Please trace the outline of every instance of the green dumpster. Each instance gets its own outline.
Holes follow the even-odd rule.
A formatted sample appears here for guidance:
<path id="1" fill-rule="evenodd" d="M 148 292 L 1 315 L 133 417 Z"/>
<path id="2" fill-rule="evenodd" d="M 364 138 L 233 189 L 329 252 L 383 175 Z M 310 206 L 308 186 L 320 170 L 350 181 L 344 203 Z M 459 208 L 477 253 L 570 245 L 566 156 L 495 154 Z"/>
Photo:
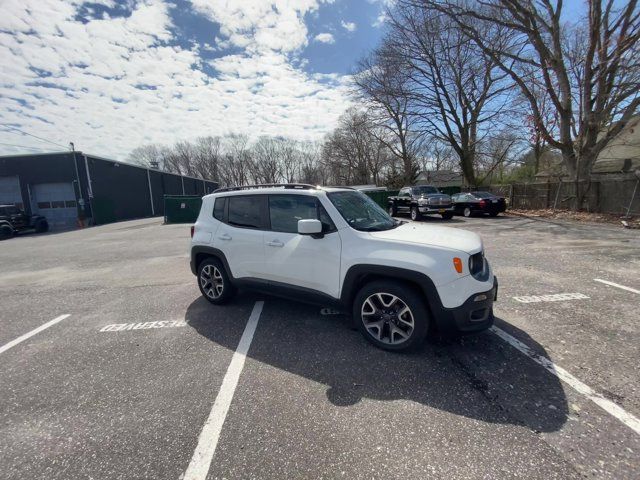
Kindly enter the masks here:
<path id="1" fill-rule="evenodd" d="M 380 206 L 386 210 L 387 208 L 387 201 L 389 197 L 397 195 L 399 191 L 368 191 L 364 190 L 361 192 L 369 196 L 373 200 Z"/>
<path id="2" fill-rule="evenodd" d="M 165 223 L 193 223 L 197 220 L 202 202 L 202 196 L 192 196 L 164 195 L 164 219 Z"/>

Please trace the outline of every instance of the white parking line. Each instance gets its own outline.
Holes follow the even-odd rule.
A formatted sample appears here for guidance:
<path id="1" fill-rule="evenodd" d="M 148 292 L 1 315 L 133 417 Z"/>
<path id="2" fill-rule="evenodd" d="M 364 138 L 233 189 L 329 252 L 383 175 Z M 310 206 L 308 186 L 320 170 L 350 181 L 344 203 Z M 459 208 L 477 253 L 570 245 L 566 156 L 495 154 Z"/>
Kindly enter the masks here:
<path id="1" fill-rule="evenodd" d="M 263 301 L 257 301 L 254 306 L 251 314 L 237 348 L 233 356 L 209 416 L 203 427 L 199 437 L 197 446 L 184 476 L 184 480 L 205 480 L 218 443 L 219 437 L 245 362 L 246 356 L 250 347 L 264 303 Z"/>
<path id="2" fill-rule="evenodd" d="M 620 406 L 604 397 L 562 368 L 554 364 L 551 360 L 536 353 L 529 347 L 504 331 L 494 326 L 490 331 L 515 348 L 542 366 L 576 391 L 595 403 L 611 415 L 615 417 L 638 434 L 640 434 L 640 419 L 627 412 Z"/>
<path id="3" fill-rule="evenodd" d="M 604 284 L 622 289 L 628 291 L 638 294 L 640 294 L 640 290 L 639 290 L 612 282 L 600 279 L 594 279 L 594 281 L 599 282 Z"/>
<path id="4" fill-rule="evenodd" d="M 64 314 L 48 322 L 25 334 L 15 339 L 0 347 L 0 354 L 6 351 L 40 332 L 56 324 L 70 316 L 70 314 Z"/>
<path id="5" fill-rule="evenodd" d="M 574 300 L 585 299 L 590 299 L 587 295 L 580 293 L 562 293 L 560 294 L 536 295 L 511 297 L 515 300 L 521 303 L 553 302 Z"/>

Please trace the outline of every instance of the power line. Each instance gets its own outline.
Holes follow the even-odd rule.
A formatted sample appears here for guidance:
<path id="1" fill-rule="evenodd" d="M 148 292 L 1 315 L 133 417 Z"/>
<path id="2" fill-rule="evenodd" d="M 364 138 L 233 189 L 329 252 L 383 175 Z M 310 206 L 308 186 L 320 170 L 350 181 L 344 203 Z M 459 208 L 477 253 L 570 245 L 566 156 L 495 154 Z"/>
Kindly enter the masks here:
<path id="1" fill-rule="evenodd" d="M 6 143 L 4 143 L 0 142 L 0 145 L 7 146 L 22 148 L 24 148 L 34 150 L 39 150 L 44 151 L 44 149 L 39 147 L 32 147 L 21 145 Z"/>
<path id="2" fill-rule="evenodd" d="M 10 129 L 32 137 L 37 139 L 57 146 L 66 149 L 64 150 L 68 149 L 68 146 L 64 146 L 57 143 L 49 140 L 29 133 L 12 126 L 8 124 L 0 124 L 1 125 Z"/>

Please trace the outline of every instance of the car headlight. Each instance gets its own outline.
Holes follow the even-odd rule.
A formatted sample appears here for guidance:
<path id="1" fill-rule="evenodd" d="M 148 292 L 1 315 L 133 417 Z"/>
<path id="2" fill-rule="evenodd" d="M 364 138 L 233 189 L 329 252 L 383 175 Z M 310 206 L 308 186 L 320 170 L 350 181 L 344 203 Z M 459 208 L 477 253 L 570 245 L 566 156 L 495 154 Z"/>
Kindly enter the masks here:
<path id="1" fill-rule="evenodd" d="M 430 199 L 421 198 L 418 200 L 418 204 L 421 205 L 425 205 L 429 203 Z"/>

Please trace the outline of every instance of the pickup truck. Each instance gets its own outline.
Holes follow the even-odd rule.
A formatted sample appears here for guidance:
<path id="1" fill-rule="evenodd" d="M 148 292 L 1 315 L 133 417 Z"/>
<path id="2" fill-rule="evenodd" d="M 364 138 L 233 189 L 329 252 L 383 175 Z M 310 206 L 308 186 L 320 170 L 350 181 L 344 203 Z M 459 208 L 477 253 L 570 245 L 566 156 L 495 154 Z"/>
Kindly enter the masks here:
<path id="1" fill-rule="evenodd" d="M 16 233 L 29 230 L 33 230 L 38 233 L 45 232 L 49 229 L 46 217 L 38 215 L 30 215 L 21 210 L 17 207 L 13 205 L 0 205 L 0 240 L 10 238 Z"/>
<path id="2" fill-rule="evenodd" d="M 440 214 L 444 220 L 448 220 L 452 218 L 454 214 L 454 209 L 450 195 L 442 194 L 435 186 L 422 185 L 418 186 L 403 187 L 399 192 L 397 196 L 392 196 L 388 198 L 388 212 L 392 217 L 398 214 L 409 213 L 412 220 L 417 221 L 424 214 Z"/>

